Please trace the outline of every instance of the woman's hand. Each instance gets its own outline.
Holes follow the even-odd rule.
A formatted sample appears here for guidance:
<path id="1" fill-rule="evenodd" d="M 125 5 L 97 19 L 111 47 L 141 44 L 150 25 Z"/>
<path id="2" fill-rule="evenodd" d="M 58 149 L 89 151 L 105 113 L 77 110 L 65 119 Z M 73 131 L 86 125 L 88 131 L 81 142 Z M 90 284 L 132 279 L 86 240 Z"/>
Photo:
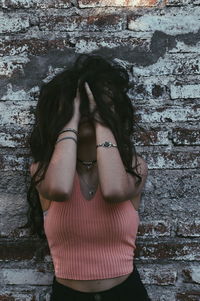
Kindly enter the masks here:
<path id="1" fill-rule="evenodd" d="M 86 91 L 89 101 L 89 104 L 90 112 L 93 116 L 94 118 L 94 123 L 101 122 L 99 123 L 103 123 L 103 121 L 97 109 L 97 106 L 95 102 L 93 94 L 87 82 L 84 83 L 84 84 Z"/>

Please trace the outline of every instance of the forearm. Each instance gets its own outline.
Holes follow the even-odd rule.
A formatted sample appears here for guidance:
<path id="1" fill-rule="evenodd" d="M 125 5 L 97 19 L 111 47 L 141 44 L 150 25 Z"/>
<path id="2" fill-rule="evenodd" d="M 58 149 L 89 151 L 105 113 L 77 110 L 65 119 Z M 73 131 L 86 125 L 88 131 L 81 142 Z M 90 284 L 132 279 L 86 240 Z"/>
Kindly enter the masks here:
<path id="1" fill-rule="evenodd" d="M 63 201 L 71 194 L 76 166 L 77 147 L 77 143 L 71 139 L 66 139 L 59 142 L 55 145 L 54 151 L 47 169 L 44 180 L 38 185 L 38 189 L 41 194 L 46 198 L 53 200 Z M 74 118 L 67 123 L 64 128 L 72 128 L 76 130 L 78 129 L 78 123 Z M 63 138 L 68 136 L 73 137 L 77 140 L 76 134 L 70 131 L 59 135 L 59 139 Z"/>
<path id="2" fill-rule="evenodd" d="M 126 190 L 128 181 L 127 180 L 127 174 L 122 160 L 119 151 L 117 147 L 97 147 L 97 157 L 99 177 L 101 185 L 102 192 L 105 197 L 109 197 L 113 198 L 114 195 L 118 196 Z M 96 135 L 96 143 L 99 144 L 108 141 L 112 142 L 113 144 L 117 144 L 114 136 L 112 132 L 108 127 L 104 126 L 99 123 L 95 123 Z"/>

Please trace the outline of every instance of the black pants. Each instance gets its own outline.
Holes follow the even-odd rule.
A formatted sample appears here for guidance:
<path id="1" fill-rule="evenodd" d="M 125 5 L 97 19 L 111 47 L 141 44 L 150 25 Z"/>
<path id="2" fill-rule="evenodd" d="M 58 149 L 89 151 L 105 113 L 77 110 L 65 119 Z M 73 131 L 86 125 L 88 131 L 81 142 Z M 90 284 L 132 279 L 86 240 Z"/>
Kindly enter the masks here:
<path id="1" fill-rule="evenodd" d="M 81 292 L 73 289 L 57 282 L 55 276 L 54 276 L 52 288 L 52 293 L 50 301 L 151 301 L 143 284 L 141 280 L 137 269 L 135 266 L 133 271 L 125 281 L 118 285 L 110 289 L 104 291 L 98 292 Z"/>

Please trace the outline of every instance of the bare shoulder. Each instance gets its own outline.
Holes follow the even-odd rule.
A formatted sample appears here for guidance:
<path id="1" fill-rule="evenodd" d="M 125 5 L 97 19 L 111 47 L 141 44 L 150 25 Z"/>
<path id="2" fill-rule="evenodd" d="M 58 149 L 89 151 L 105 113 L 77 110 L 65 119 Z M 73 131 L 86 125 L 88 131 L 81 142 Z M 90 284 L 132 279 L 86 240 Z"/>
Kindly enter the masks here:
<path id="1" fill-rule="evenodd" d="M 43 197 L 39 192 L 38 190 L 38 192 L 40 201 L 43 212 L 44 211 L 49 209 L 51 201 Z M 33 163 L 31 164 L 29 170 L 30 168 L 30 172 L 32 178 L 33 177 L 37 170 L 39 165 L 39 162 L 35 162 L 37 163 Z"/>

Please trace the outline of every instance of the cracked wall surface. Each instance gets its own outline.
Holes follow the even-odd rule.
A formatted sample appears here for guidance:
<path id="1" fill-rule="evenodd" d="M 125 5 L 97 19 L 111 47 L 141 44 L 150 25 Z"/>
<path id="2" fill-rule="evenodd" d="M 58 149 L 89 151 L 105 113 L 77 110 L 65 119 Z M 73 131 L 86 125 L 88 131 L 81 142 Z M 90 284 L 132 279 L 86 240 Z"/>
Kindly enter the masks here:
<path id="1" fill-rule="evenodd" d="M 142 196 L 140 211 L 140 224 L 137 241 L 136 263 L 142 279 L 153 301 L 200 301 L 200 262 L 199 253 L 200 224 L 199 211 L 200 184 L 199 162 L 200 140 L 199 106 L 200 92 L 200 0 L 134 0 L 130 1 L 60 0 L 0 0 L 0 164 L 0 300 L 41 301 L 49 301 L 53 272 L 53 267 L 48 248 L 37 239 L 31 239 L 29 231 L 19 228 L 26 223 L 26 211 L 27 171 L 30 158 L 27 140 L 34 121 L 33 113 L 37 102 L 40 86 L 73 62 L 80 53 L 89 53 L 100 54 L 107 58 L 113 58 L 128 70 L 130 77 L 130 89 L 128 93 L 136 110 L 136 117 L 138 124 L 145 128 L 152 141 L 140 130 L 134 133 L 134 142 L 137 152 L 146 160 L 149 170 L 148 178 Z"/>

